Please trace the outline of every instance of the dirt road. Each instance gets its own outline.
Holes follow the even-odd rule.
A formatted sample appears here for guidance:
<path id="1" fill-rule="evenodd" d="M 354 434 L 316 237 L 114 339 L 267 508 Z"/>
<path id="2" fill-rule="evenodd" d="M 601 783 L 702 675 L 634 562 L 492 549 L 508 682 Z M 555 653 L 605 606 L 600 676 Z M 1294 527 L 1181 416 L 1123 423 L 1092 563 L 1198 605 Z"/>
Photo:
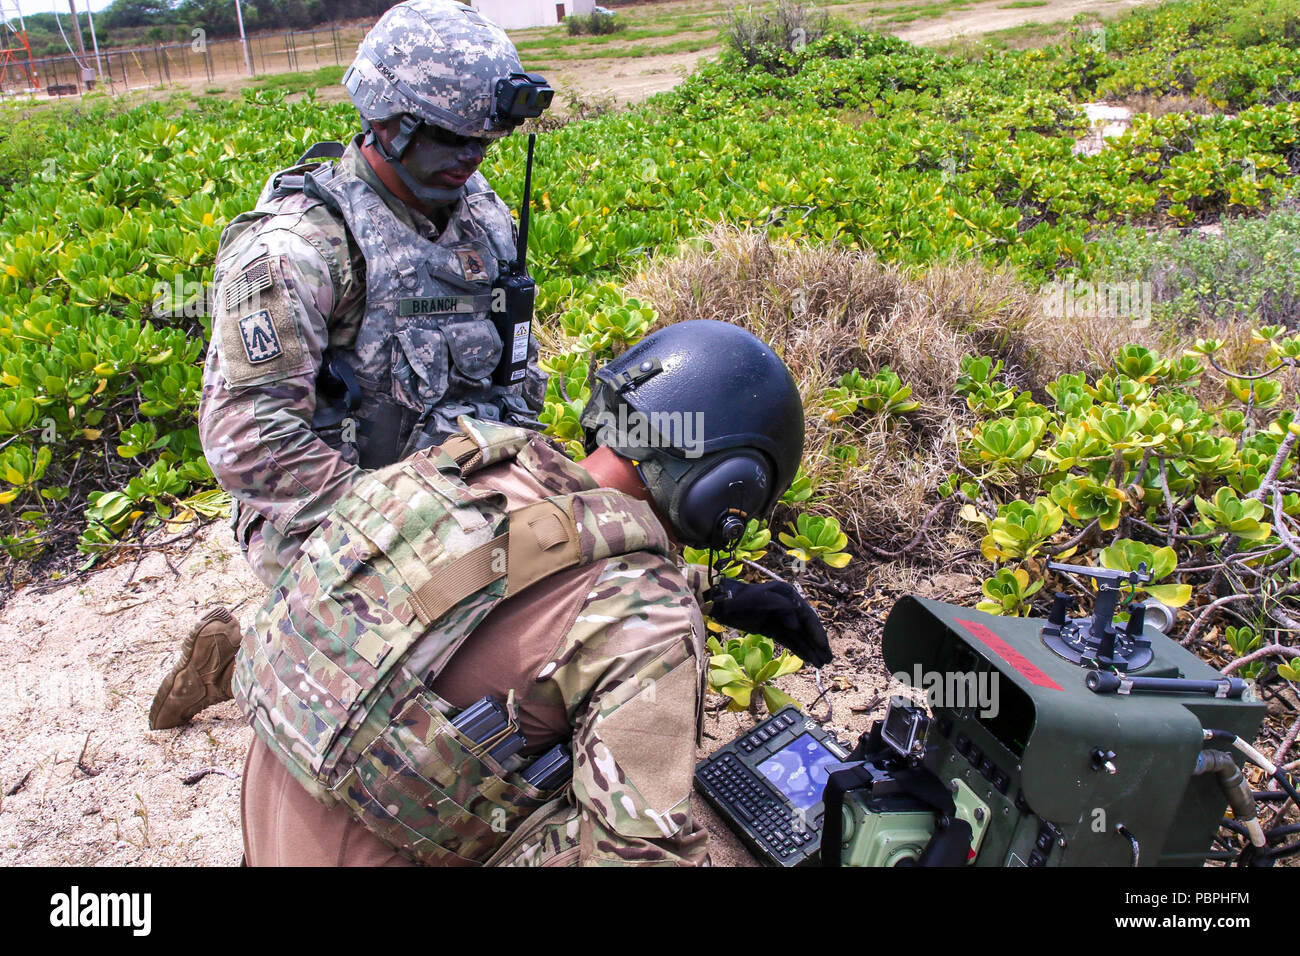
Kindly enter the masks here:
<path id="1" fill-rule="evenodd" d="M 966 8 L 901 24 L 882 16 L 873 16 L 869 11 L 880 9 L 880 3 L 849 3 L 830 8 L 835 15 L 918 44 L 931 45 L 1030 24 L 1060 24 L 1062 34 L 1070 20 L 1078 14 L 1088 13 L 1111 17 L 1154 0 L 1049 0 L 1040 7 L 1007 8 L 1007 0 L 977 0 Z M 636 102 L 675 86 L 703 59 L 717 54 L 717 45 L 701 50 L 682 53 L 652 54 L 630 59 L 602 59 L 561 63 L 550 71 L 561 93 L 579 93 L 588 97 L 611 96 L 620 104 Z M 660 4 L 655 7 L 661 10 L 690 4 Z M 895 18 L 905 14 L 892 13 Z"/>

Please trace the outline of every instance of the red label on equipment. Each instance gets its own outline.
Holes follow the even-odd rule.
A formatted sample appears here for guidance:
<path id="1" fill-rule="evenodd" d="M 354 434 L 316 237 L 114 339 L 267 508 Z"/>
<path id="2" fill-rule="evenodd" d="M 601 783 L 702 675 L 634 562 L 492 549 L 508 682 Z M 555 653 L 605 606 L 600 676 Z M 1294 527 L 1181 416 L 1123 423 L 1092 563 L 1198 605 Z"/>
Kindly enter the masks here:
<path id="1" fill-rule="evenodd" d="M 1000 656 L 1022 676 L 1035 686 L 1056 690 L 1064 690 L 1039 668 L 982 624 L 957 618 L 957 623 L 961 624 L 973 636 L 985 644 L 995 653 Z"/>

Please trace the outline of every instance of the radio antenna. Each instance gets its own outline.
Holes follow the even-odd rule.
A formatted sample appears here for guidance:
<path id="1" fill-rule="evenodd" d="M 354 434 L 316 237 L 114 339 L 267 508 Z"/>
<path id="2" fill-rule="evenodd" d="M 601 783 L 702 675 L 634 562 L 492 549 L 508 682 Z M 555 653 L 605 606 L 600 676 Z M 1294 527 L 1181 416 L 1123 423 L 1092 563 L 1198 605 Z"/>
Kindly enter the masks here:
<path id="1" fill-rule="evenodd" d="M 516 258 L 517 268 L 522 275 L 528 273 L 526 264 L 529 228 L 531 213 L 531 201 L 532 175 L 536 137 L 536 133 L 529 133 L 523 201 L 520 216 L 520 225 L 518 237 Z"/>

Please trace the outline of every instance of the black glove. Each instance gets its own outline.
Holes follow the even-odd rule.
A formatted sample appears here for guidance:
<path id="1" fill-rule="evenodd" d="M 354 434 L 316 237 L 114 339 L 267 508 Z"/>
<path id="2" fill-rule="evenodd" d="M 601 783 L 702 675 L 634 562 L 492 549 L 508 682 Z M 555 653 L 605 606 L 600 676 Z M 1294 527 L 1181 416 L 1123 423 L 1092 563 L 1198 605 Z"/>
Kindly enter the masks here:
<path id="1" fill-rule="evenodd" d="M 761 634 L 784 646 L 815 667 L 820 667 L 830 662 L 833 657 L 825 631 L 816 612 L 790 584 L 780 581 L 750 584 L 723 576 L 705 597 L 713 601 L 710 616 L 719 623 L 745 632 Z"/>

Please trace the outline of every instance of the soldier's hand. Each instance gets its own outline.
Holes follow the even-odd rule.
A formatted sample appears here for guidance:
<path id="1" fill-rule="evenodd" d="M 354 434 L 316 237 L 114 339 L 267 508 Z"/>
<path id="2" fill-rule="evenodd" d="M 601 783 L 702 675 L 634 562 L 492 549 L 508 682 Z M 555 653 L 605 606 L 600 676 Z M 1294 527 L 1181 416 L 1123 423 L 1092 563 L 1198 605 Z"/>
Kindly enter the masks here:
<path id="1" fill-rule="evenodd" d="M 752 584 L 724 577 L 707 596 L 713 601 L 710 616 L 719 623 L 750 633 L 758 633 L 771 638 L 814 666 L 821 667 L 833 659 L 825 630 L 816 612 L 789 583 L 778 581 Z"/>

